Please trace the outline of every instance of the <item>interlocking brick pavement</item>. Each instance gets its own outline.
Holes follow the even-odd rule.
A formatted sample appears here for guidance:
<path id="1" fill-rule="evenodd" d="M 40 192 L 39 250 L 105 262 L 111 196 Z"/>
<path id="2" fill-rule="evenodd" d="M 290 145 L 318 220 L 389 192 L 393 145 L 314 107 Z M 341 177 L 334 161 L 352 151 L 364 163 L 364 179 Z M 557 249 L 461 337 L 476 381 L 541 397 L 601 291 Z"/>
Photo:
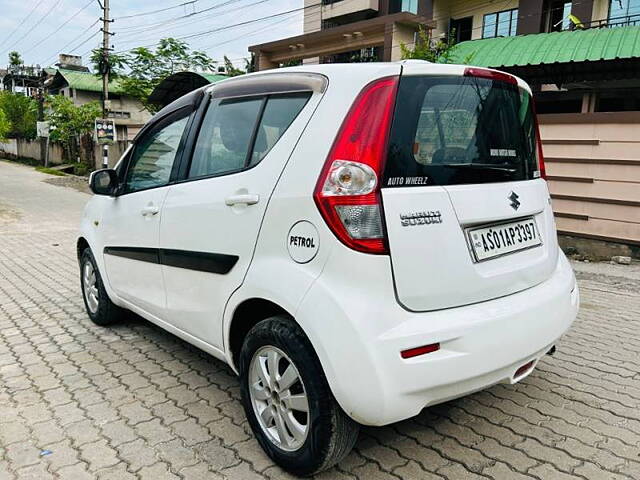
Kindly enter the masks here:
<path id="1" fill-rule="evenodd" d="M 0 162 L 0 479 L 153 479 L 292 479 L 269 461 L 253 438 L 240 406 L 238 381 L 227 366 L 154 326 L 136 318 L 109 329 L 94 326 L 83 311 L 74 246 L 76 228 L 87 194 L 42 182 L 45 176 L 25 167 Z M 543 359 L 534 373 L 518 385 L 503 385 L 426 410 L 418 417 L 383 428 L 364 428 L 354 451 L 336 468 L 317 477 L 326 480 L 367 479 L 640 479 L 640 268 L 603 264 L 575 264 L 582 290 L 582 310 L 574 327 L 558 346 L 557 355 Z"/>

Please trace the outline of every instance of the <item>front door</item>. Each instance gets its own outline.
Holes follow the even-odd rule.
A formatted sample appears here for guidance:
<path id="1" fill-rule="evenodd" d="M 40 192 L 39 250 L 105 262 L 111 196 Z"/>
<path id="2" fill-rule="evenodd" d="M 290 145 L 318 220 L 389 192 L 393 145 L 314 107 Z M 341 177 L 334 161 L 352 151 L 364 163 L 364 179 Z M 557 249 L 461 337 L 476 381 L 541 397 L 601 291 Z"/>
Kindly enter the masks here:
<path id="1" fill-rule="evenodd" d="M 167 194 L 172 169 L 178 154 L 190 111 L 183 110 L 162 120 L 137 141 L 133 148 L 124 181 L 121 194 L 113 198 L 103 214 L 102 225 L 104 232 L 104 258 L 107 280 L 118 296 L 156 317 L 162 315 L 165 305 L 165 295 L 161 269 L 158 259 L 159 233 L 161 218 L 161 208 Z"/>
<path id="2" fill-rule="evenodd" d="M 168 322 L 219 349 L 223 349 L 221 321 L 227 300 L 241 284 L 251 260 L 264 213 L 278 178 L 313 109 L 312 104 L 317 102 L 309 92 L 234 98 L 213 98 L 201 126 L 187 174 L 183 182 L 171 186 L 164 205 L 160 236 L 163 273 L 166 285 Z"/>

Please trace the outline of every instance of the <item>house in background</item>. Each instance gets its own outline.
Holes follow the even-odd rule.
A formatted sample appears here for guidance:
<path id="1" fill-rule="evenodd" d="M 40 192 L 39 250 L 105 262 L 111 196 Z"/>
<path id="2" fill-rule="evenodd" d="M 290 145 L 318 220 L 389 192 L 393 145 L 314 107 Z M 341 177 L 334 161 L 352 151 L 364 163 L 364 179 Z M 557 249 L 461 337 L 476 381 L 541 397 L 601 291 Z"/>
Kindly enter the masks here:
<path id="1" fill-rule="evenodd" d="M 623 246 L 640 246 L 640 0 L 321 0 L 305 0 L 304 35 L 250 47 L 259 70 L 296 62 L 317 63 L 396 60 L 400 58 L 399 43 L 414 44 L 416 29 L 421 25 L 430 29 L 434 38 L 446 38 L 451 34 L 458 45 L 454 52 L 454 62 L 501 69 L 523 77 L 532 87 L 538 110 L 549 181 L 559 232 L 567 236 L 615 242 Z"/>
<path id="2" fill-rule="evenodd" d="M 295 62 L 312 63 L 338 63 L 400 60 L 401 56 L 400 44 L 412 44 L 416 34 L 420 27 L 429 28 L 432 17 L 429 2 L 413 0 L 323 0 L 304 0 L 304 34 L 276 41 L 249 47 L 254 56 L 257 71 Z"/>
<path id="3" fill-rule="evenodd" d="M 102 102 L 102 80 L 82 64 L 81 56 L 61 55 L 55 74 L 44 84 L 50 95 L 62 95 L 71 98 L 76 105 L 81 105 L 93 101 Z M 114 119 L 116 126 L 117 140 L 124 141 L 131 141 L 146 122 L 150 119 L 151 115 L 138 100 L 124 94 L 123 90 L 117 78 L 109 83 L 109 100 L 108 117 Z"/>

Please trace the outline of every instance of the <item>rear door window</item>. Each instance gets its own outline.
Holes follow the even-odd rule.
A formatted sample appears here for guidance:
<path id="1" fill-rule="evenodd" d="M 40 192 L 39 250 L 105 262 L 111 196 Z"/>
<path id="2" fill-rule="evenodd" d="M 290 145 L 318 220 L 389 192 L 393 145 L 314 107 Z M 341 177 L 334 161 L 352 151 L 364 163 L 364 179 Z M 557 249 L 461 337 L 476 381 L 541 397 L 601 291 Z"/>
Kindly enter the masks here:
<path id="1" fill-rule="evenodd" d="M 201 128 L 195 148 L 189 174 L 189 178 L 218 175 L 241 170 L 245 166 L 253 134 L 264 99 L 260 98 L 233 101 L 225 100 L 214 100 L 209 107 Z"/>
<path id="2" fill-rule="evenodd" d="M 482 78 L 464 77 L 406 76 L 401 79 L 390 137 L 388 158 L 383 185 L 387 187 L 470 184 L 526 180 L 538 177 L 534 115 L 529 93 L 514 85 Z"/>
<path id="3" fill-rule="evenodd" d="M 245 99 L 217 99 L 212 101 L 205 116 L 196 144 L 188 177 L 193 178 L 221 175 L 240 171 L 258 164 L 278 141 L 304 107 L 311 95 L 310 93 L 294 93 L 256 97 Z"/>
<path id="4" fill-rule="evenodd" d="M 253 166 L 261 161 L 281 137 L 295 119 L 310 98 L 310 93 L 294 93 L 285 95 L 271 96 L 267 101 L 261 121 L 257 131 L 255 144 L 249 166 Z"/>

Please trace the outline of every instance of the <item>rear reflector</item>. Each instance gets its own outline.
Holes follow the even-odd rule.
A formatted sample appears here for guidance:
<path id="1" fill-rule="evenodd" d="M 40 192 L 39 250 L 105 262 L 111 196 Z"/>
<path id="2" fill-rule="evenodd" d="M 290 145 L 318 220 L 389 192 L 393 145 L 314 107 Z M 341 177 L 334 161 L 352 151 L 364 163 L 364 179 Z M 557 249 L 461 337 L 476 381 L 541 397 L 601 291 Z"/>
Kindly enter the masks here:
<path id="1" fill-rule="evenodd" d="M 521 376 L 531 369 L 534 363 L 534 359 L 519 368 L 518 369 L 514 375 L 514 378 L 517 378 Z"/>
<path id="2" fill-rule="evenodd" d="M 412 358 L 418 356 L 437 351 L 441 348 L 439 343 L 431 344 L 402 351 L 401 352 L 401 357 L 404 359 Z"/>

